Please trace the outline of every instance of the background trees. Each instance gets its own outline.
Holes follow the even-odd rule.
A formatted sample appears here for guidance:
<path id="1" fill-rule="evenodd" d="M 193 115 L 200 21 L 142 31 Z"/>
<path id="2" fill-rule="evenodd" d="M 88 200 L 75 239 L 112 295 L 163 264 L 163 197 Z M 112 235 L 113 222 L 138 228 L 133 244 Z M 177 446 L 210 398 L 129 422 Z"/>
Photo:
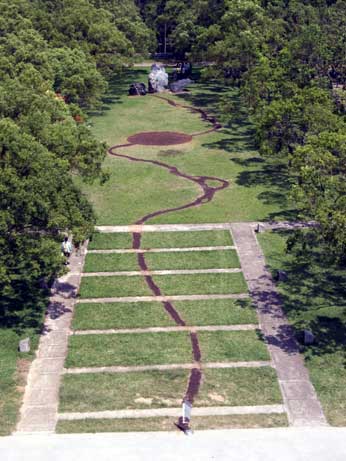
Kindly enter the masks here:
<path id="1" fill-rule="evenodd" d="M 77 0 L 41 1 L 15 0 L 8 2 L 0 0 L 1 17 L 0 22 L 0 278 L 1 305 L 0 312 L 2 323 L 26 327 L 35 307 L 45 305 L 39 301 L 45 296 L 46 287 L 63 269 L 59 246 L 62 232 L 73 233 L 75 243 L 81 242 L 91 233 L 95 220 L 93 209 L 73 180 L 74 176 L 79 175 L 85 180 L 105 179 L 102 163 L 106 153 L 106 146 L 96 140 L 83 122 L 86 116 L 83 111 L 98 105 L 107 85 L 106 79 L 130 62 L 135 51 L 148 51 L 150 33 L 141 20 L 135 5 L 132 1 L 121 2 Z"/>

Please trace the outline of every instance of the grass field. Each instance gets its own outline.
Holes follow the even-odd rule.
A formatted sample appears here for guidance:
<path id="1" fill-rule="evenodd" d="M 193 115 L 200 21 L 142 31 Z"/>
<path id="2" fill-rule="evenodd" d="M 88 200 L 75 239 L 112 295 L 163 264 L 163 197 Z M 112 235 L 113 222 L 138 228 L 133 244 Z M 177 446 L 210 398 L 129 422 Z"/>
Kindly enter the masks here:
<path id="1" fill-rule="evenodd" d="M 73 321 L 73 329 L 101 329 L 142 328 L 155 326 L 175 326 L 174 322 L 159 302 L 138 302 L 134 303 L 81 303 L 76 305 Z M 219 325 L 246 324 L 257 323 L 257 318 L 256 313 L 249 300 L 245 299 L 241 300 L 223 299 L 219 300 L 187 301 L 174 302 L 174 304 L 182 317 L 188 325 Z"/>
<path id="2" fill-rule="evenodd" d="M 87 367 L 121 365 L 127 366 L 138 365 L 148 365 L 182 363 L 191 363 L 193 359 L 190 338 L 188 332 L 166 332 L 162 333 L 154 333 L 98 335 L 72 336 L 69 341 L 69 350 L 65 365 L 67 367 Z M 230 332 L 219 331 L 215 332 L 202 332 L 198 334 L 203 361 L 238 361 L 268 360 L 269 356 L 265 345 L 254 331 L 234 331 Z"/>
<path id="3" fill-rule="evenodd" d="M 236 293 L 247 293 L 246 283 L 242 273 L 221 273 L 219 274 L 158 275 L 153 276 L 154 282 L 160 287 L 162 294 L 168 295 L 218 294 Z M 92 276 L 83 278 L 80 289 L 80 298 L 87 298 L 118 297 L 129 296 L 152 296 L 152 292 L 147 285 L 143 277 L 139 276 Z"/>
<path id="4" fill-rule="evenodd" d="M 229 231 L 219 231 L 199 231 L 183 232 L 179 231 L 171 232 L 144 232 L 142 235 L 141 248 L 165 248 L 211 246 L 223 246 L 232 245 L 232 239 Z M 89 250 L 96 249 L 111 249 L 132 248 L 132 234 L 126 233 L 94 233 L 88 247 Z"/>
<path id="5" fill-rule="evenodd" d="M 315 344 L 308 346 L 301 346 L 305 356 L 305 362 L 309 370 L 311 378 L 330 424 L 337 426 L 346 426 L 346 370 L 345 366 L 346 322 L 346 282 L 344 269 L 333 265 L 328 259 L 318 248 L 311 252 L 302 253 L 294 252 L 290 254 L 286 254 L 286 240 L 290 233 L 283 232 L 279 233 L 265 233 L 258 236 L 268 263 L 273 272 L 279 269 L 285 270 L 288 275 L 288 281 L 279 283 L 279 289 L 284 301 L 284 307 L 289 319 L 296 328 L 298 338 L 302 337 L 298 334 L 305 328 L 311 330 L 315 336 Z"/>
<path id="6" fill-rule="evenodd" d="M 185 392 L 189 374 L 189 370 L 173 370 L 169 371 L 152 371 L 137 373 L 107 373 L 64 376 L 63 382 L 60 394 L 60 412 L 81 412 L 126 409 L 139 409 L 180 407 L 181 399 Z M 257 370 L 249 368 L 221 369 L 209 369 L 205 371 L 200 393 L 194 406 L 234 406 L 263 405 L 281 403 L 281 396 L 275 373 L 270 367 L 264 367 Z"/>
<path id="7" fill-rule="evenodd" d="M 226 250 L 224 251 L 202 251 L 170 253 L 147 253 L 145 256 L 146 263 L 151 270 L 164 270 L 168 269 L 172 270 L 189 269 L 235 268 L 240 268 L 238 256 L 235 250 Z M 137 254 L 92 254 L 88 254 L 85 261 L 84 272 L 128 271 L 140 270 L 137 260 Z"/>
<path id="8" fill-rule="evenodd" d="M 291 204 L 287 200 L 288 181 L 285 166 L 276 160 L 265 160 L 259 157 L 253 143 L 253 129 L 243 112 L 239 101 L 238 90 L 223 86 L 216 82 L 193 85 L 189 94 L 171 97 L 179 102 L 192 104 L 218 114 L 218 104 L 226 97 L 236 108 L 231 121 L 218 132 L 194 138 L 192 143 L 166 148 L 136 146 L 119 150 L 120 153 L 164 161 L 191 175 L 203 175 L 219 177 L 230 181 L 230 187 L 217 194 L 212 202 L 197 208 L 172 213 L 156 218 L 151 222 L 174 223 L 223 222 L 268 219 L 290 217 L 294 214 Z M 195 183 L 173 176 L 166 171 L 149 164 L 134 163 L 124 159 L 108 158 L 104 164 L 111 174 L 110 180 L 104 185 L 83 186 L 85 191 L 94 204 L 97 211 L 99 224 L 128 224 L 134 222 L 143 215 L 159 209 L 175 207 L 195 199 L 201 192 Z M 135 69 L 128 72 L 110 86 L 110 93 L 102 115 L 95 114 L 92 120 L 94 133 L 101 140 L 105 141 L 111 146 L 124 143 L 129 135 L 143 131 L 159 130 L 192 133 L 202 131 L 210 127 L 196 115 L 184 109 L 172 107 L 163 101 L 149 95 L 142 98 L 128 98 L 127 91 L 129 82 L 145 78 L 148 72 L 144 69 Z"/>

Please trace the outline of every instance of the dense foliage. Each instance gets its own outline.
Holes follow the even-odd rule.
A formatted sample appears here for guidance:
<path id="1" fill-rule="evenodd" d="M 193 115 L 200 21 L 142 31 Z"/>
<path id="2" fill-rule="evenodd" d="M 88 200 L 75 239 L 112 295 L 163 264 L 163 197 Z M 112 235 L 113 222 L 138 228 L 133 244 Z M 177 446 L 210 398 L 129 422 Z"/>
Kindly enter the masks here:
<path id="1" fill-rule="evenodd" d="M 84 122 L 86 117 L 84 111 L 99 104 L 107 85 L 107 78 L 129 63 L 137 51 L 148 52 L 151 34 L 142 21 L 134 2 L 71 0 L 48 1 L 38 0 L 14 0 L 10 2 L 0 0 L 0 39 L 0 288 L 1 298 L 0 315 L 3 325 L 26 326 L 26 318 L 32 318 L 32 306 L 38 305 L 47 285 L 63 270 L 59 246 L 62 232 L 72 233 L 77 244 L 87 237 L 93 229 L 95 218 L 90 204 L 75 184 L 72 176 L 79 175 L 85 180 L 106 179 L 101 167 L 107 148 L 95 139 Z"/>

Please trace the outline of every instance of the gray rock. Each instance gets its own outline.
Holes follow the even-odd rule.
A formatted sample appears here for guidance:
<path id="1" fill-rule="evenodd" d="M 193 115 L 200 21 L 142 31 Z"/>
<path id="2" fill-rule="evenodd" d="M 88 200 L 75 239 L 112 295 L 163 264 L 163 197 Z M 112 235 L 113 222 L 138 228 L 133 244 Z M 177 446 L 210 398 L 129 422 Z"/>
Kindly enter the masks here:
<path id="1" fill-rule="evenodd" d="M 19 351 L 25 353 L 30 352 L 30 338 L 25 338 L 19 342 Z"/>
<path id="2" fill-rule="evenodd" d="M 277 281 L 284 282 L 288 280 L 288 276 L 286 272 L 282 270 L 278 270 L 277 272 L 276 279 Z"/>
<path id="3" fill-rule="evenodd" d="M 170 90 L 173 92 L 178 92 L 182 91 L 188 86 L 194 83 L 194 81 L 188 78 L 186 79 L 179 80 L 170 84 Z"/>
<path id="4" fill-rule="evenodd" d="M 315 339 L 315 337 L 313 333 L 309 330 L 304 330 L 304 344 L 306 345 L 310 345 L 314 343 Z"/>

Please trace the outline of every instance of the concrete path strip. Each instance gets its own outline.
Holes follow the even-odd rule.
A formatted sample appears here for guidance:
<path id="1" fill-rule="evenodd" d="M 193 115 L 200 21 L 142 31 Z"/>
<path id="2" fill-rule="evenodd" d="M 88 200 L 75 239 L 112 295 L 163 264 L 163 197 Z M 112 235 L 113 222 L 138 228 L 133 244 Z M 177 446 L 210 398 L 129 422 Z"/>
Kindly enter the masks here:
<path id="1" fill-rule="evenodd" d="M 140 225 L 140 232 L 169 232 L 192 231 L 217 230 L 230 230 L 230 223 L 208 223 L 206 224 L 172 224 Z M 114 233 L 123 232 L 130 233 L 139 231 L 139 225 L 125 225 L 123 226 L 96 226 L 95 229 L 102 233 Z"/>
<path id="2" fill-rule="evenodd" d="M 183 295 L 161 296 L 144 296 L 120 297 L 98 298 L 79 298 L 76 303 L 111 303 L 118 302 L 127 303 L 153 301 L 161 302 L 164 301 L 177 301 L 200 300 L 229 299 L 247 299 L 251 296 L 246 293 L 242 293 L 238 294 L 225 294 L 203 295 Z"/>
<path id="3" fill-rule="evenodd" d="M 293 329 L 289 324 L 282 308 L 282 302 L 269 271 L 266 266 L 264 256 L 256 238 L 253 226 L 248 223 L 233 223 L 232 228 L 232 234 L 237 249 L 244 275 L 248 285 L 251 296 L 256 306 L 260 325 L 272 359 L 277 372 L 284 402 L 288 410 L 289 423 L 294 426 L 319 426 L 327 424 L 322 408 L 312 384 L 307 370 L 295 339 Z"/>
<path id="4" fill-rule="evenodd" d="M 74 420 L 97 419 L 113 419 L 136 418 L 169 417 L 177 417 L 181 416 L 182 409 L 180 408 L 166 408 L 152 409 L 130 410 L 101 411 L 97 412 L 85 412 L 81 413 L 75 412 L 65 413 L 61 413 L 57 416 L 60 421 L 65 420 L 71 421 Z M 217 416 L 240 415 L 263 414 L 280 414 L 285 413 L 285 409 L 283 405 L 264 405 L 259 406 L 209 407 L 193 407 L 193 417 L 200 416 Z"/>
<path id="5" fill-rule="evenodd" d="M 159 248 L 137 249 L 124 249 L 90 250 L 87 251 L 88 254 L 110 254 L 139 253 L 165 253 L 188 252 L 214 251 L 234 250 L 237 248 L 231 245 L 229 246 L 219 246 L 197 247 L 191 247 L 169 248 Z"/>
<path id="6" fill-rule="evenodd" d="M 198 326 L 183 326 L 161 327 L 137 328 L 118 329 L 80 330 L 74 330 L 72 335 L 96 335 L 125 334 L 132 333 L 137 334 L 169 332 L 190 331 L 243 331 L 254 330 L 259 329 L 259 325 L 255 324 L 239 324 L 237 325 L 220 325 Z"/>
<path id="7" fill-rule="evenodd" d="M 191 231 L 216 230 L 227 230 L 231 229 L 232 225 L 231 223 L 205 223 L 201 224 L 164 224 L 140 225 L 140 232 L 168 232 Z M 277 221 L 263 222 L 257 221 L 259 222 L 254 222 L 238 223 L 248 225 L 254 229 L 259 225 L 266 229 L 299 229 L 311 227 L 316 227 L 316 222 L 312 221 L 299 221 L 295 222 L 287 221 L 275 222 Z M 123 226 L 96 226 L 96 230 L 102 233 L 124 233 L 138 232 L 138 226 L 130 225 Z"/>
<path id="8" fill-rule="evenodd" d="M 201 368 L 201 363 L 182 363 L 180 364 L 148 365 L 136 366 L 109 366 L 91 367 L 69 368 L 65 368 L 63 371 L 64 374 L 82 374 L 105 373 L 123 373 L 134 372 L 153 371 L 157 370 L 162 371 L 180 369 L 186 369 Z M 210 369 L 213 368 L 255 368 L 272 366 L 271 361 L 252 361 L 242 362 L 207 362 L 202 364 L 202 367 Z"/>
<path id="9" fill-rule="evenodd" d="M 84 245 L 79 254 L 73 253 L 70 258 L 69 273 L 54 282 L 44 325 L 44 329 L 41 336 L 35 360 L 31 364 L 24 395 L 23 402 L 20 412 L 20 419 L 16 428 L 17 433 L 36 432 L 54 432 L 57 421 L 57 416 L 60 381 L 68 345 L 68 340 L 74 305 L 80 282 L 84 262 L 86 245 Z"/>
<path id="10" fill-rule="evenodd" d="M 214 269 L 207 269 L 175 270 L 163 270 L 141 271 L 128 271 L 106 272 L 85 272 L 81 275 L 84 277 L 94 277 L 127 276 L 134 276 L 157 275 L 185 275 L 202 274 L 235 273 L 240 273 L 242 269 L 236 268 L 218 268 Z"/>

